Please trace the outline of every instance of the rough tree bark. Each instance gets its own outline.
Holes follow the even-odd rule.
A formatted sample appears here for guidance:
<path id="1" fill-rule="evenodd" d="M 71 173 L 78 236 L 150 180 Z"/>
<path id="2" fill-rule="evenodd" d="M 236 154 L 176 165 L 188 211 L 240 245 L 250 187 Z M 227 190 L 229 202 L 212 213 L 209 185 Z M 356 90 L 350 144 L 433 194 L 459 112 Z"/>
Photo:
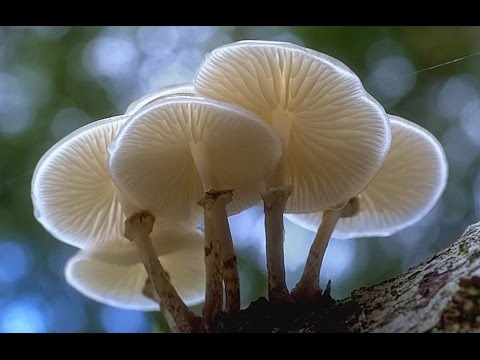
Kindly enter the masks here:
<path id="1" fill-rule="evenodd" d="M 236 314 L 222 314 L 218 319 L 216 330 L 220 332 L 445 332 L 480 332 L 480 222 L 468 227 L 462 236 L 449 247 L 422 263 L 410 269 L 399 276 L 370 287 L 354 290 L 349 298 L 337 301 L 330 298 L 329 294 L 324 294 L 314 308 L 307 308 L 299 306 L 277 306 L 270 304 L 263 298 L 254 302 L 246 309 Z"/>

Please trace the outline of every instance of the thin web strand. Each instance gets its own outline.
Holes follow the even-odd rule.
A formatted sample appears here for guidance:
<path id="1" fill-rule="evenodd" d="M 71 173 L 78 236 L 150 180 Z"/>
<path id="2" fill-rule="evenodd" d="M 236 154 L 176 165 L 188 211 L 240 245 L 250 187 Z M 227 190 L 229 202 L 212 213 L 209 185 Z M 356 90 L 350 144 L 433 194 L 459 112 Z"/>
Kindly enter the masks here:
<path id="1" fill-rule="evenodd" d="M 466 59 L 472 57 L 480 55 L 480 51 L 478 51 L 478 52 L 454 59 L 443 63 L 439 64 L 423 69 L 413 72 L 394 78 L 385 81 L 378 84 L 380 86 L 382 86 L 388 83 L 408 77 L 413 75 L 431 70 L 447 65 Z"/>

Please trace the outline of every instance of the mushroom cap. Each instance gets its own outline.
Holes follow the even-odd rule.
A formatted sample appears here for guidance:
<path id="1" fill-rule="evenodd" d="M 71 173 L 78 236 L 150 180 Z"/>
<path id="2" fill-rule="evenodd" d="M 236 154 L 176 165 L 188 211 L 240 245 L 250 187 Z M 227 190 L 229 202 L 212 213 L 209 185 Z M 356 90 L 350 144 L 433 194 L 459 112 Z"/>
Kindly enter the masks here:
<path id="1" fill-rule="evenodd" d="M 124 115 L 109 118 L 91 123 L 71 133 L 55 144 L 42 156 L 35 169 L 32 180 L 32 200 L 36 219 L 55 237 L 61 241 L 83 249 L 107 249 L 111 246 L 132 248 L 133 244 L 123 236 L 125 214 L 134 209 L 125 199 L 111 180 L 108 170 L 108 155 L 107 148 L 129 116 Z M 185 224 L 179 222 L 178 227 L 197 225 L 202 219 L 202 210 L 191 211 L 192 218 Z M 162 221 L 157 221 L 154 226 L 162 226 Z"/>
<path id="2" fill-rule="evenodd" d="M 174 85 L 155 90 L 148 93 L 131 103 L 128 107 L 125 113 L 131 115 L 145 106 L 153 102 L 172 95 L 194 95 L 194 90 L 193 85 L 189 83 Z"/>
<path id="3" fill-rule="evenodd" d="M 151 299 L 143 295 L 142 290 L 148 276 L 140 259 L 136 249 L 117 252 L 90 252 L 82 250 L 69 260 L 65 267 L 65 274 L 67 282 L 84 295 L 96 301 L 115 307 L 133 310 L 148 311 L 158 311 L 159 305 Z M 196 231 L 185 233 L 169 231 L 155 231 L 150 235 L 160 262 L 169 275 L 173 285 L 188 307 L 204 302 L 205 281 L 204 244 L 202 232 Z"/>
<path id="4" fill-rule="evenodd" d="M 239 105 L 258 115 L 273 128 L 282 140 L 286 159 L 286 171 L 284 183 L 294 185 L 294 190 L 286 204 L 286 212 L 301 213 L 329 209 L 361 192 L 373 178 L 381 166 L 390 146 L 391 133 L 388 118 L 382 106 L 365 91 L 359 79 L 347 66 L 327 55 L 289 43 L 262 41 L 241 41 L 215 49 L 207 55 L 197 72 L 194 82 L 195 92 L 206 97 Z"/>
<path id="5" fill-rule="evenodd" d="M 172 96 L 156 102 L 138 111 L 122 129 L 109 148 L 109 165 L 112 178 L 120 190 L 133 204 L 145 206 L 162 216 L 189 217 L 190 207 L 204 197 L 205 191 L 213 189 L 221 190 L 234 189 L 233 200 L 226 209 L 231 214 L 244 210 L 260 201 L 260 188 L 262 182 L 276 164 L 281 153 L 281 145 L 269 127 L 253 114 L 236 106 L 198 97 Z"/>
<path id="6" fill-rule="evenodd" d="M 428 214 L 437 202 L 443 192 L 446 185 L 448 174 L 448 164 L 442 146 L 430 132 L 414 123 L 397 116 L 390 115 L 392 130 L 392 143 L 391 148 L 382 168 L 374 179 L 360 195 L 359 213 L 351 217 L 339 219 L 334 232 L 333 236 L 340 238 L 364 237 L 373 236 L 388 236 L 413 224 Z M 290 220 L 308 229 L 316 231 L 322 220 L 322 212 L 307 214 L 290 214 L 285 216 Z"/>

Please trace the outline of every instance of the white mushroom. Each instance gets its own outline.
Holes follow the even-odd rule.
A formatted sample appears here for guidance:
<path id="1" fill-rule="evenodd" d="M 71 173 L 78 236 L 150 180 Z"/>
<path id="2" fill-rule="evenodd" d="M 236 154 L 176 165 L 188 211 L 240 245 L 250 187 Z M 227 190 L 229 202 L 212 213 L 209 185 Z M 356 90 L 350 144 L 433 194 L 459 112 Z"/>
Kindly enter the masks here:
<path id="1" fill-rule="evenodd" d="M 168 297 L 164 305 L 184 330 L 193 327 L 196 320 L 171 285 L 158 260 L 154 253 L 149 237 L 153 224 L 155 209 L 145 207 L 140 204 L 133 204 L 125 198 L 111 180 L 107 165 L 107 149 L 112 140 L 129 117 L 125 115 L 101 120 L 85 126 L 75 131 L 53 146 L 42 158 L 37 165 L 32 182 L 32 198 L 36 217 L 51 234 L 60 240 L 83 249 L 94 249 L 98 251 L 119 251 L 124 248 L 133 248 L 129 240 L 138 239 L 135 244 L 149 276 L 156 291 L 163 292 L 158 294 L 162 299 Z M 186 227 L 192 228 L 201 221 L 201 211 L 192 205 L 192 209 L 184 219 L 169 219 L 156 221 L 155 228 L 161 228 L 166 225 L 180 229 Z"/>
<path id="2" fill-rule="evenodd" d="M 71 133 L 58 142 L 45 153 L 36 166 L 32 181 L 32 199 L 35 217 L 53 236 L 62 241 L 81 248 L 106 248 L 113 239 L 118 247 L 124 246 L 131 247 L 130 243 L 123 235 L 123 223 L 125 218 L 119 199 L 119 195 L 109 176 L 107 165 L 107 147 L 128 118 L 127 116 L 117 116 L 91 123 Z"/>
<path id="3" fill-rule="evenodd" d="M 350 214 L 342 214 L 342 211 L 331 211 L 306 214 L 287 214 L 287 218 L 295 223 L 317 232 L 311 252 L 317 252 L 321 255 L 316 266 L 306 267 L 301 279 L 292 294 L 298 293 L 298 297 L 306 297 L 304 291 L 312 288 L 311 281 L 318 283 L 321 264 L 331 233 L 335 229 L 334 236 L 341 238 L 346 238 L 372 236 L 388 236 L 413 224 L 428 214 L 436 203 L 444 190 L 448 175 L 448 165 L 442 146 L 434 136 L 425 129 L 409 121 L 394 115 L 389 115 L 392 129 L 392 142 L 390 151 L 380 171 L 367 188 L 350 202 L 349 210 Z M 307 280 L 309 272 L 315 276 L 314 280 Z"/>
<path id="4" fill-rule="evenodd" d="M 267 263 L 269 278 L 269 298 L 276 302 L 290 301 L 285 281 L 283 249 L 283 212 L 300 213 L 326 210 L 346 201 L 362 191 L 373 178 L 381 166 L 389 148 L 391 135 L 389 122 L 383 108 L 366 92 L 357 76 L 341 62 L 324 54 L 289 43 L 261 41 L 243 41 L 220 47 L 208 54 L 198 70 L 194 82 L 195 91 L 202 96 L 239 105 L 257 114 L 272 127 L 283 145 L 283 154 L 273 175 L 268 181 L 268 191 L 263 195 L 266 219 Z"/>
<path id="5" fill-rule="evenodd" d="M 131 213 L 136 208 L 125 200 L 112 181 L 108 171 L 107 148 L 129 117 L 124 115 L 93 122 L 71 133 L 55 144 L 42 156 L 35 169 L 32 181 L 32 200 L 36 219 L 55 237 L 61 241 L 83 249 L 107 250 L 111 248 L 119 249 L 123 247 L 132 248 L 131 242 L 123 236 L 126 213 Z M 179 222 L 178 227 L 193 226 L 201 222 L 201 211 L 192 211 L 191 216 L 186 222 Z"/>
<path id="6" fill-rule="evenodd" d="M 164 212 L 179 217 L 188 217 L 192 204 L 200 202 L 205 209 L 206 259 L 207 266 L 213 266 L 214 262 L 209 260 L 207 256 L 214 256 L 217 241 L 221 251 L 226 297 L 226 311 L 237 311 L 240 305 L 238 271 L 227 218 L 226 205 L 230 214 L 241 211 L 258 202 L 261 182 L 275 166 L 280 154 L 280 143 L 269 128 L 257 117 L 244 109 L 212 100 L 194 97 L 177 96 L 158 101 L 137 112 L 123 128 L 110 148 L 110 171 L 113 181 L 132 203 L 142 204 L 157 210 L 160 215 Z M 207 268 L 207 299 L 211 290 L 208 285 L 214 270 Z M 231 204 L 232 190 L 236 191 Z"/>

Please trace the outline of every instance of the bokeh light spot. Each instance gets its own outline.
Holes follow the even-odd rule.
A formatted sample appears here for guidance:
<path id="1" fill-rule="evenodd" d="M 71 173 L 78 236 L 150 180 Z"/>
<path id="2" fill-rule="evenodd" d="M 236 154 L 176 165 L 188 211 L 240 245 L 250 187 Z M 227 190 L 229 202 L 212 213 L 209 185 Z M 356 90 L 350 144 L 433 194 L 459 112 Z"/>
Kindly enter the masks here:
<path id="1" fill-rule="evenodd" d="M 366 84 L 367 90 L 371 91 L 373 95 L 379 99 L 386 108 L 392 106 L 402 99 L 414 86 L 416 81 L 416 74 L 414 74 L 415 69 L 411 61 L 406 57 L 398 55 L 392 55 L 381 58 L 372 64 L 373 69 L 367 77 Z"/>
<path id="2" fill-rule="evenodd" d="M 17 299 L 6 305 L 0 312 L 0 332 L 7 333 L 33 333 L 46 332 L 48 329 L 44 310 L 40 303 L 39 299 L 35 297 L 25 297 L 23 298 Z"/>
<path id="3" fill-rule="evenodd" d="M 33 113 L 31 108 L 31 104 L 27 96 L 22 89 L 19 81 L 15 77 L 8 73 L 0 73 L 0 132 L 4 133 L 8 135 L 13 135 L 27 129 L 33 120 Z"/>
<path id="4" fill-rule="evenodd" d="M 144 312 L 132 311 L 119 309 L 107 306 L 104 306 L 101 311 L 100 316 L 102 325 L 107 332 L 147 332 L 151 331 L 151 323 Z"/>
<path id="5" fill-rule="evenodd" d="M 57 141 L 73 131 L 89 123 L 89 116 L 85 112 L 80 109 L 73 107 L 67 107 L 59 110 L 55 115 L 50 125 L 51 133 L 54 140 Z"/>
<path id="6" fill-rule="evenodd" d="M 471 141 L 475 144 L 480 148 L 480 99 L 476 98 L 478 99 L 468 102 L 466 105 L 461 111 L 460 113 L 461 127 L 463 131 Z"/>
<path id="7" fill-rule="evenodd" d="M 10 283 L 14 283 L 21 279 L 26 274 L 30 267 L 28 254 L 26 248 L 18 243 L 9 241 L 0 241 L 0 282 Z"/>
<path id="8" fill-rule="evenodd" d="M 125 77 L 132 74 L 137 67 L 138 59 L 138 52 L 134 43 L 129 37 L 119 35 L 111 36 L 101 36 L 93 41 L 87 49 L 85 66 L 92 71 L 96 75 L 111 77 Z"/>
<path id="9" fill-rule="evenodd" d="M 461 74 L 452 77 L 445 82 L 438 94 L 436 103 L 437 105 L 437 110 L 440 115 L 445 117 L 451 121 L 457 121 L 462 111 L 467 104 L 478 99 L 478 94 L 473 80 L 468 75 Z"/>

